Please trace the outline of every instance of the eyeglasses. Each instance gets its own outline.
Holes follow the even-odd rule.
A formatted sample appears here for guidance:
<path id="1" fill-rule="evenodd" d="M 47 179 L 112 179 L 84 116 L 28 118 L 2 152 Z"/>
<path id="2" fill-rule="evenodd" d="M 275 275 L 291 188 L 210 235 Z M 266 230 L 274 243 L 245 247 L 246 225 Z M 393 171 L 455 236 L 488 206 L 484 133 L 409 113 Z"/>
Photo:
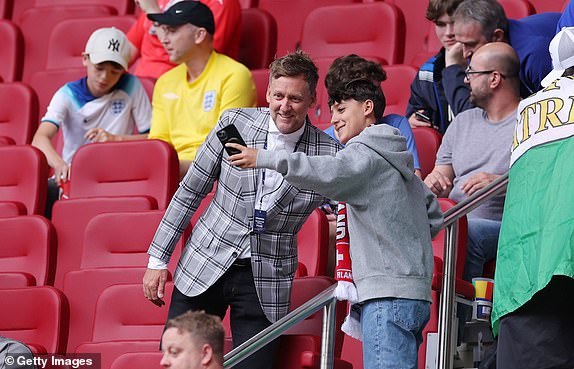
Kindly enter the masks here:
<path id="1" fill-rule="evenodd" d="M 497 71 L 493 70 L 479 71 L 472 71 L 470 66 L 468 66 L 465 71 L 465 78 L 469 80 L 470 80 L 471 75 L 476 74 L 490 74 Z M 505 77 L 501 74 L 501 75 L 503 78 Z"/>

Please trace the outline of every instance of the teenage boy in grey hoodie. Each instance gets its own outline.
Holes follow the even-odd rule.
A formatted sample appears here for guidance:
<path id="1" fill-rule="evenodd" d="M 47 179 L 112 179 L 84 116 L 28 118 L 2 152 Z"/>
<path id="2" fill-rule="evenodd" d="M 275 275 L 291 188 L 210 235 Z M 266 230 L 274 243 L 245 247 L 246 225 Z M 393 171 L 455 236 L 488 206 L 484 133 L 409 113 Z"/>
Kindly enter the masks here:
<path id="1" fill-rule="evenodd" d="M 348 224 L 351 243 L 350 252 L 353 268 L 353 275 L 362 309 L 361 320 L 365 369 L 384 368 L 416 368 L 418 347 L 422 341 L 422 331 L 430 317 L 431 281 L 433 269 L 433 256 L 431 238 L 435 236 L 443 220 L 439 204 L 428 188 L 414 173 L 412 156 L 407 149 L 405 139 L 398 130 L 385 124 L 377 125 L 374 111 L 384 110 L 384 96 L 379 86 L 366 79 L 356 79 L 349 82 L 334 96 L 330 95 L 332 121 L 340 141 L 347 146 L 335 156 L 310 156 L 297 152 L 258 150 L 235 144 L 226 144 L 242 152 L 228 158 L 232 163 L 243 168 L 264 168 L 276 170 L 290 183 L 301 188 L 312 189 L 331 199 L 347 202 Z"/>

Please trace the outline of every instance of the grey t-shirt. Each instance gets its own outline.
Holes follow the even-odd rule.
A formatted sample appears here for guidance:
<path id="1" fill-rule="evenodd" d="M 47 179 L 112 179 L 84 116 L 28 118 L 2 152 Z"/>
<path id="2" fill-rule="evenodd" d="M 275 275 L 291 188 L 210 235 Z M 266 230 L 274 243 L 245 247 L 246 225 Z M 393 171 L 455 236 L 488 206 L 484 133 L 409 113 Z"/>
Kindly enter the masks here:
<path id="1" fill-rule="evenodd" d="M 436 165 L 453 165 L 455 178 L 449 198 L 457 202 L 462 201 L 466 196 L 461 189 L 461 185 L 465 183 L 467 179 L 478 173 L 483 172 L 501 175 L 508 172 L 516 118 L 516 111 L 500 122 L 492 122 L 487 119 L 486 112 L 478 107 L 460 113 L 451 124 L 446 131 L 437 155 Z M 501 220 L 504 202 L 504 194 L 499 194 L 471 212 L 468 216 L 496 220 Z"/>

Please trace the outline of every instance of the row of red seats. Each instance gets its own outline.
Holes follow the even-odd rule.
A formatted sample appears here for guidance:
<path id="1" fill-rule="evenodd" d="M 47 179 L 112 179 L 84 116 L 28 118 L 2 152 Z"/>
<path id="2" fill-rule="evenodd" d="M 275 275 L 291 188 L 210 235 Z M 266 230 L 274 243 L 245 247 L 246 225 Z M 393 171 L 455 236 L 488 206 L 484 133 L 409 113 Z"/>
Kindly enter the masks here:
<path id="1" fill-rule="evenodd" d="M 0 308 L 0 312 L 4 316 L 13 318 L 0 321 L 0 334 L 26 343 L 36 354 L 49 353 L 101 353 L 101 368 L 134 368 L 123 362 L 129 359 L 121 357 L 127 353 L 147 353 L 158 359 L 136 367 L 159 368 L 159 342 L 167 316 L 167 305 L 158 308 L 143 297 L 139 281 L 130 279 L 141 278 L 142 268 L 130 273 L 110 273 L 113 269 L 93 269 L 89 278 L 84 278 L 82 286 L 77 280 L 77 291 L 66 287 L 63 291 L 57 288 L 45 286 L 10 289 L 0 289 L 0 300 L 5 301 Z M 320 357 L 322 322 L 322 313 L 317 313 L 291 328 L 280 339 L 280 348 L 275 368 L 284 369 L 316 368 Z M 303 277 L 295 279 L 292 291 L 292 311 L 334 283 L 333 279 L 326 277 Z M 344 337 L 337 329 L 335 343 L 336 369 L 351 369 L 351 365 L 339 359 Z M 338 303 L 337 323 L 340 327 L 345 314 L 344 303 Z M 224 322 L 227 332 L 225 350 L 229 351 L 232 347 L 229 332 L 229 322 L 227 316 Z M 74 333 L 80 323 L 86 332 L 80 341 Z M 166 286 L 166 299 L 170 298 L 174 283 L 169 282 Z M 79 298 L 89 297 L 88 303 Z"/>
<path id="2" fill-rule="evenodd" d="M 73 68 L 83 71 L 81 57 L 86 41 L 94 30 L 103 27 L 115 27 L 127 32 L 137 19 L 132 15 L 117 16 L 109 7 L 98 5 L 82 5 L 80 6 L 57 6 L 32 8 L 25 11 L 19 23 L 8 20 L 0 20 L 0 37 L 5 41 L 4 50 L 0 58 L 1 63 L 0 76 L 4 82 L 23 81 L 30 83 L 39 78 L 34 75 L 46 70 L 59 70 Z M 239 60 L 251 69 L 268 67 L 276 52 L 276 36 L 277 32 L 275 22 L 270 14 L 261 9 L 243 9 L 242 16 L 240 55 Z"/>
<path id="3" fill-rule="evenodd" d="M 437 43 L 432 25 L 424 18 L 424 7 L 412 0 L 390 0 L 384 1 L 362 0 L 330 0 L 310 1 L 261 0 L 241 2 L 249 22 L 255 13 L 264 13 L 268 19 L 256 25 L 256 29 L 266 32 L 249 32 L 250 37 L 243 40 L 242 45 L 246 47 L 257 44 L 256 48 L 267 47 L 267 41 L 273 41 L 267 54 L 273 56 L 276 50 L 280 56 L 300 46 L 316 58 L 337 56 L 353 52 L 365 56 L 375 57 L 387 64 L 405 63 L 417 66 L 441 47 Z M 44 69 L 45 51 L 49 35 L 44 31 L 52 28 L 62 19 L 131 14 L 134 10 L 132 1 L 92 0 L 21 0 L 17 3 L 12 0 L 1 0 L 0 12 L 22 29 L 26 52 L 23 80 L 27 81 L 33 71 Z M 537 4 L 536 8 L 527 0 L 500 0 L 509 18 L 519 18 L 541 11 L 559 11 L 567 4 L 567 0 L 546 1 L 544 7 Z M 79 38 L 65 37 L 58 39 L 62 45 Z M 251 54 L 243 53 L 247 65 L 251 67 Z M 278 34 L 275 40 L 261 40 L 274 33 Z M 19 80 L 18 74 L 9 79 L 1 74 L 4 80 Z M 244 24 L 242 28 L 254 28 Z M 350 44 L 353 48 L 352 52 L 348 49 Z"/>

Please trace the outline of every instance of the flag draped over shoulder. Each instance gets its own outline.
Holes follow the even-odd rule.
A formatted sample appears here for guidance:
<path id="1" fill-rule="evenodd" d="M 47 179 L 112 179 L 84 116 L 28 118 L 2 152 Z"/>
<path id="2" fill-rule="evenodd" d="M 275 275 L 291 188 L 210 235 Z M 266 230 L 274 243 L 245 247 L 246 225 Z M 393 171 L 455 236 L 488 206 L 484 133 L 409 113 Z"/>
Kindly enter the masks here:
<path id="1" fill-rule="evenodd" d="M 492 322 L 494 333 L 498 334 L 499 320 L 505 315 L 514 311 L 532 298 L 535 293 L 545 287 L 554 275 L 566 275 L 574 278 L 574 80 L 568 77 L 562 77 L 546 88 L 524 100 L 519 104 L 509 175 L 509 180 L 498 247 L 494 292 Z"/>

